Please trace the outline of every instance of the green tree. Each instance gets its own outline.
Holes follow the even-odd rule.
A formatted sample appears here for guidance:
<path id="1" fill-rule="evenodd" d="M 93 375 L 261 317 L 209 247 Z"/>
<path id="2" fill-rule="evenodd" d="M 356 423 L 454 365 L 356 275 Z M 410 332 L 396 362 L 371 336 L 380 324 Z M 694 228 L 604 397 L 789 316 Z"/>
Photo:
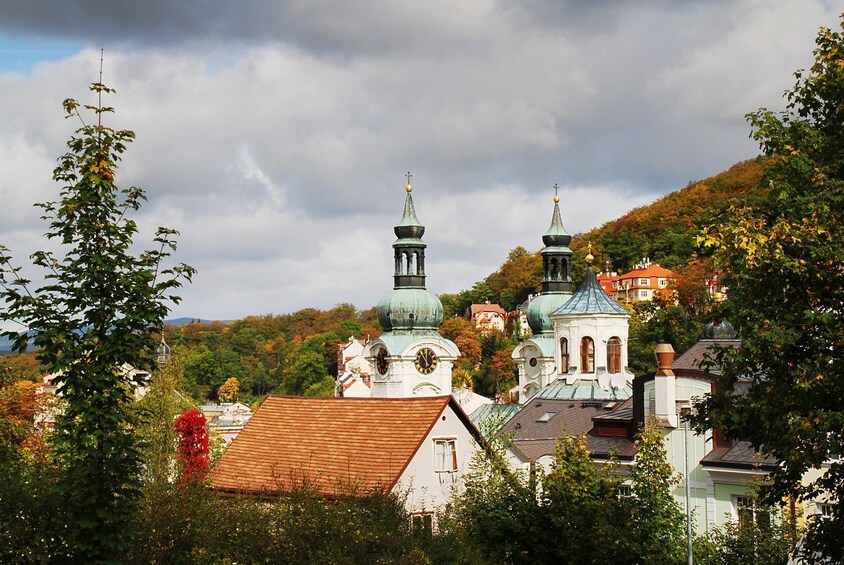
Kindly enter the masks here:
<path id="1" fill-rule="evenodd" d="M 636 561 L 642 563 L 648 562 L 669 564 L 685 562 L 684 516 L 671 491 L 679 484 L 679 479 L 667 459 L 664 437 L 656 420 L 652 417 L 641 430 L 636 439 L 637 453 L 630 473 L 631 497 L 623 499 L 629 511 L 630 524 L 625 533 L 625 541 L 631 553 L 639 557 Z"/>
<path id="2" fill-rule="evenodd" d="M 137 225 L 129 216 L 139 209 L 146 196 L 139 188 L 119 189 L 114 180 L 118 161 L 135 134 L 103 125 L 102 117 L 113 109 L 102 105 L 102 95 L 113 91 L 98 82 L 91 85 L 98 103 L 84 107 L 94 113 L 95 124 L 89 125 L 83 121 L 78 102 L 68 99 L 63 102 L 68 117 L 81 119 L 83 124 L 74 134 L 52 177 L 62 185 L 59 201 L 39 204 L 49 225 L 46 238 L 59 241 L 64 252 L 38 251 L 31 256 L 34 264 L 45 270 L 45 284 L 33 292 L 12 263 L 6 247 L 0 247 L 0 297 L 8 306 L 3 318 L 18 320 L 29 332 L 9 332 L 16 350 L 23 350 L 31 337 L 43 366 L 57 377 L 65 402 L 55 437 L 61 472 L 60 497 L 68 506 L 72 523 L 67 525 L 76 561 L 96 562 L 114 560 L 131 542 L 131 520 L 139 494 L 138 485 L 139 452 L 131 427 L 133 422 L 128 407 L 133 397 L 131 377 L 119 367 L 126 362 L 137 368 L 150 368 L 154 362 L 157 343 L 152 335 L 162 328 L 169 301 L 179 302 L 170 292 L 193 274 L 193 269 L 182 264 L 168 269 L 161 266 L 175 248 L 174 230 L 159 228 L 155 237 L 157 248 L 134 256 L 131 251 Z"/>
<path id="3" fill-rule="evenodd" d="M 720 352 L 717 361 L 721 368 L 718 393 L 700 403 L 699 428 L 723 428 L 729 436 L 748 439 L 754 447 L 779 459 L 767 497 L 772 503 L 787 496 L 827 495 L 833 504 L 833 515 L 811 527 L 805 548 L 818 551 L 834 562 L 844 562 L 844 465 L 835 460 L 821 478 L 807 485 L 800 483 L 809 468 L 819 468 L 844 448 L 844 342 L 841 338 L 844 315 L 844 178 L 844 34 L 822 27 L 817 37 L 812 68 L 795 73 L 796 84 L 786 95 L 786 110 L 776 113 L 763 108 L 748 115 L 755 138 L 771 161 L 764 181 L 765 193 L 746 206 L 733 206 L 723 218 L 705 231 L 701 243 L 715 253 L 716 265 L 724 271 L 723 281 L 729 289 L 724 314 L 736 327 L 743 344 L 740 350 Z M 745 394 L 736 394 L 739 379 L 751 380 Z"/>
<path id="4" fill-rule="evenodd" d="M 180 384 L 183 378 L 183 367 L 178 357 L 171 356 L 165 364 L 152 373 L 144 396 L 132 405 L 132 410 L 136 415 L 136 426 L 134 432 L 139 444 L 143 462 L 141 476 L 143 483 L 165 482 L 174 478 L 177 467 L 176 449 L 177 439 L 172 429 L 174 420 L 177 415 L 192 407 L 190 402 L 180 393 Z"/>

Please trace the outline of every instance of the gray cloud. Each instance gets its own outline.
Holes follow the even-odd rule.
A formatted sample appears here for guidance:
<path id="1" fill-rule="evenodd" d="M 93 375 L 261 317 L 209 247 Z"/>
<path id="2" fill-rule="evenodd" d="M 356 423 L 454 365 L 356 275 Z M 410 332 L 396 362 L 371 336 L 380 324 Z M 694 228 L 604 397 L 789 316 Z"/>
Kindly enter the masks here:
<path id="1" fill-rule="evenodd" d="M 86 84 L 97 76 L 100 45 L 106 48 L 105 82 L 116 88 L 114 125 L 134 129 L 138 136 L 120 167 L 120 183 L 145 187 L 151 200 L 140 217 L 145 235 L 160 224 L 182 230 L 180 258 L 201 270 L 176 314 L 224 318 L 349 302 L 368 308 L 390 288 L 392 228 L 401 212 L 405 171 L 413 171 L 417 208 L 428 228 L 430 287 L 436 292 L 453 292 L 467 287 L 496 268 L 516 244 L 538 250 L 550 216 L 551 185 L 564 185 L 564 220 L 570 232 L 584 231 L 693 180 L 714 174 L 758 152 L 742 116 L 760 106 L 780 107 L 794 70 L 808 65 L 818 25 L 836 26 L 837 15 L 823 2 L 543 2 L 336 2 L 65 2 L 60 11 L 42 1 L 0 5 L 0 36 L 80 41 L 90 46 L 63 60 L 39 63 L 27 72 L 0 72 L 0 242 L 13 245 L 19 259 L 39 247 L 37 214 L 29 204 L 56 194 L 49 174 L 75 124 L 62 119 L 60 101 L 70 95 L 86 100 Z"/>

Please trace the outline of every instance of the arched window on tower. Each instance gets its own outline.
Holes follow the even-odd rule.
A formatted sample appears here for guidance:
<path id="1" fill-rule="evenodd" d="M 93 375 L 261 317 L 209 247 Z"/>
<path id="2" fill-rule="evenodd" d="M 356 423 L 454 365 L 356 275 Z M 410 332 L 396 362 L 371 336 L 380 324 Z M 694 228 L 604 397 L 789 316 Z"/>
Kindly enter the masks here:
<path id="1" fill-rule="evenodd" d="M 568 342 L 567 338 L 560 338 L 560 373 L 568 373 L 570 366 L 570 359 L 569 355 Z"/>
<path id="2" fill-rule="evenodd" d="M 557 259 L 552 257 L 551 262 L 551 268 L 550 279 L 553 280 L 557 280 L 559 277 L 558 266 Z"/>
<path id="3" fill-rule="evenodd" d="M 580 356 L 580 373 L 594 373 L 594 340 L 590 337 L 585 337 L 581 339 Z"/>
<path id="4" fill-rule="evenodd" d="M 607 368 L 610 373 L 621 373 L 621 341 L 619 337 L 613 336 L 607 342 Z"/>
<path id="5" fill-rule="evenodd" d="M 406 268 L 406 272 L 409 276 L 413 274 L 412 267 L 412 257 L 410 252 L 405 252 Z"/>

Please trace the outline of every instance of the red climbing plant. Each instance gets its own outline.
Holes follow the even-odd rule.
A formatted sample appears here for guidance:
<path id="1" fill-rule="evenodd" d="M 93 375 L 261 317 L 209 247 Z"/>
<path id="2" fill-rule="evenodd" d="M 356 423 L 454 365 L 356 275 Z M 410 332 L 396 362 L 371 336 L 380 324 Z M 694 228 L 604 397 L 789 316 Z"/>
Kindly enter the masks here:
<path id="1" fill-rule="evenodd" d="M 204 475 L 210 461 L 209 454 L 210 440 L 207 432 L 206 419 L 203 413 L 195 409 L 191 409 L 184 412 L 177 417 L 174 423 L 174 431 L 179 437 L 178 453 L 181 466 L 181 478 L 183 483 L 190 482 L 201 479 Z"/>

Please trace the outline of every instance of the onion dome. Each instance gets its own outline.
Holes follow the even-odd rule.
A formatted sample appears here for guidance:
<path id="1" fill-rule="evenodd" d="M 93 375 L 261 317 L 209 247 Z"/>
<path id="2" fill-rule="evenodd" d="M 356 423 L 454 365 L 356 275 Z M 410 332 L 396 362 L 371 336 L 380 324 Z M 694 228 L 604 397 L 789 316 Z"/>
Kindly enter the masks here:
<path id="1" fill-rule="evenodd" d="M 713 340 L 717 339 L 728 340 L 736 339 L 737 333 L 734 327 L 729 321 L 722 319 L 716 319 L 705 326 L 705 327 L 702 333 L 702 339 L 708 339 Z"/>
<path id="2" fill-rule="evenodd" d="M 553 334 L 553 322 L 549 316 L 561 307 L 571 298 L 571 294 L 558 292 L 553 293 L 541 294 L 531 301 L 527 309 L 527 320 L 532 333 L 535 335 L 548 334 Z"/>
<path id="3" fill-rule="evenodd" d="M 437 330 L 443 318 L 443 307 L 438 297 L 425 289 L 402 288 L 394 290 L 379 301 L 377 308 L 378 320 L 385 332 L 400 330 Z"/>

